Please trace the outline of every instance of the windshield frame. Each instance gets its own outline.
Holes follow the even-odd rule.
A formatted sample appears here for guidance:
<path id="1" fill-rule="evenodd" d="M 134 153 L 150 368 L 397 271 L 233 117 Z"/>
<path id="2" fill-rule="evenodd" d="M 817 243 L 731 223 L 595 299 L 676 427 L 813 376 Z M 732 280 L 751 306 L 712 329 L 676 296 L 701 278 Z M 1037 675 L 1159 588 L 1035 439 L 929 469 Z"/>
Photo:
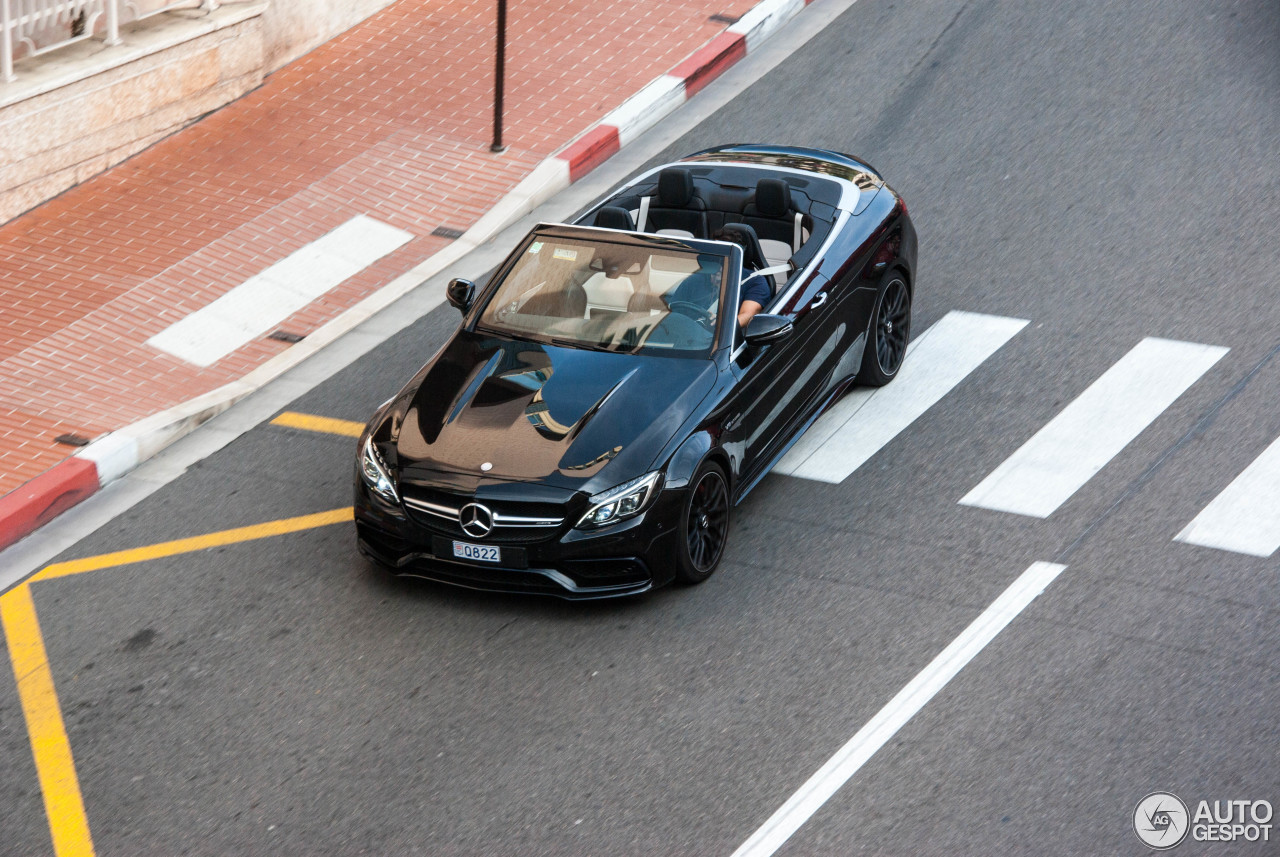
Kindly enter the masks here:
<path id="1" fill-rule="evenodd" d="M 680 238 L 584 226 L 542 223 L 536 226 L 525 236 L 486 282 L 464 318 L 463 327 L 469 331 L 516 340 L 523 340 L 553 347 L 573 348 L 578 350 L 684 359 L 710 359 L 720 351 L 731 347 L 734 338 L 742 261 L 741 249 L 727 242 Z M 483 316 L 521 259 L 535 241 L 553 241 L 557 239 L 622 245 L 641 250 L 674 250 L 685 253 L 714 255 L 721 258 L 720 307 L 711 344 L 705 353 L 646 346 L 631 352 L 593 346 L 586 342 L 567 341 L 553 334 L 543 335 L 523 330 L 517 331 L 484 323 Z"/>

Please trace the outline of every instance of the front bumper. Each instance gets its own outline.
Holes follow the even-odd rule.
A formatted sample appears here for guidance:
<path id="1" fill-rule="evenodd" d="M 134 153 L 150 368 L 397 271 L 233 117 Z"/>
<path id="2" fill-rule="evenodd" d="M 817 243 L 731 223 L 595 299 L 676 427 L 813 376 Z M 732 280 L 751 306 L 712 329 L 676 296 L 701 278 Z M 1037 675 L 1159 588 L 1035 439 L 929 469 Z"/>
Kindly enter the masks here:
<path id="1" fill-rule="evenodd" d="M 396 575 L 419 578 L 484 591 L 527 594 L 546 594 L 572 600 L 587 600 L 636 595 L 670 582 L 674 577 L 679 513 L 683 500 L 682 491 L 662 491 L 644 515 L 593 531 L 576 530 L 566 524 L 532 539 L 526 533 L 510 539 L 469 537 L 420 515 L 413 515 L 373 497 L 361 479 L 356 478 L 354 509 L 359 552 Z M 452 554 L 453 540 L 502 548 L 503 563 L 497 564 L 455 558 Z"/>

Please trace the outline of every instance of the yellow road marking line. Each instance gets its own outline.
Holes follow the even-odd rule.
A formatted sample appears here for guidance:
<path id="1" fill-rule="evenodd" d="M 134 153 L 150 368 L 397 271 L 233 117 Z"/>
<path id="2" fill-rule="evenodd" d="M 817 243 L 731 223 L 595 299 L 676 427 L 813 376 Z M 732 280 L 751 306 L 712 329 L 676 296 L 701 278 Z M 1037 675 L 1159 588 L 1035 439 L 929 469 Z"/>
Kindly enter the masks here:
<path id="1" fill-rule="evenodd" d="M 78 781 L 30 589 L 30 582 L 50 579 L 351 521 L 354 511 L 350 507 L 253 525 L 50 565 L 24 583 L 0 595 L 0 615 L 26 721 L 57 857 L 93 857 L 94 851 Z"/>
<path id="2" fill-rule="evenodd" d="M 77 776 L 29 585 L 24 583 L 0 596 L 0 614 L 41 786 L 55 852 L 58 857 L 92 856 L 94 851 Z"/>
<path id="3" fill-rule="evenodd" d="M 357 422 L 294 412 L 284 412 L 271 421 L 271 424 L 317 432 L 359 437 L 365 428 L 365 423 Z"/>
<path id="4" fill-rule="evenodd" d="M 31 581 L 45 580 L 186 553 L 325 526 L 354 520 L 351 506 L 329 511 L 220 531 L 208 534 L 59 563 L 48 566 L 31 578 Z"/>

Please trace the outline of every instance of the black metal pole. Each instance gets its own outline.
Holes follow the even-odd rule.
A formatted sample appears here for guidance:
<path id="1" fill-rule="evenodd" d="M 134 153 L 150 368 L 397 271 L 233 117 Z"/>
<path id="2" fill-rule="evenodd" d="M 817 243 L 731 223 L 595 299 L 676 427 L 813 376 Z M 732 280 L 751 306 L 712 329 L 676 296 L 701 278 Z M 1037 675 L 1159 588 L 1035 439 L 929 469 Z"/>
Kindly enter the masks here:
<path id="1" fill-rule="evenodd" d="M 503 143 L 503 110 L 506 28 L 506 14 L 507 0 L 498 0 L 494 113 L 494 130 L 491 151 L 495 153 L 503 153 L 507 148 Z"/>

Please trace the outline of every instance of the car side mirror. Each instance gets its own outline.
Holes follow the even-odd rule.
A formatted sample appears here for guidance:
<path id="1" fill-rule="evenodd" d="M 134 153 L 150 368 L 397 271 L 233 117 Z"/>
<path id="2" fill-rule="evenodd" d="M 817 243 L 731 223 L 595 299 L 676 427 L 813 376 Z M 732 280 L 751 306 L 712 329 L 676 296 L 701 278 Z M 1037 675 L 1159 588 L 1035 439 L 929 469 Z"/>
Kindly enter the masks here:
<path id="1" fill-rule="evenodd" d="M 791 334 L 793 327 L 791 319 L 785 316 L 771 314 L 759 313 L 751 318 L 744 332 L 744 338 L 748 346 L 759 346 L 780 340 Z"/>
<path id="2" fill-rule="evenodd" d="M 475 285 L 471 280 L 456 278 L 450 281 L 446 290 L 447 301 L 464 314 L 469 311 L 475 295 Z"/>

